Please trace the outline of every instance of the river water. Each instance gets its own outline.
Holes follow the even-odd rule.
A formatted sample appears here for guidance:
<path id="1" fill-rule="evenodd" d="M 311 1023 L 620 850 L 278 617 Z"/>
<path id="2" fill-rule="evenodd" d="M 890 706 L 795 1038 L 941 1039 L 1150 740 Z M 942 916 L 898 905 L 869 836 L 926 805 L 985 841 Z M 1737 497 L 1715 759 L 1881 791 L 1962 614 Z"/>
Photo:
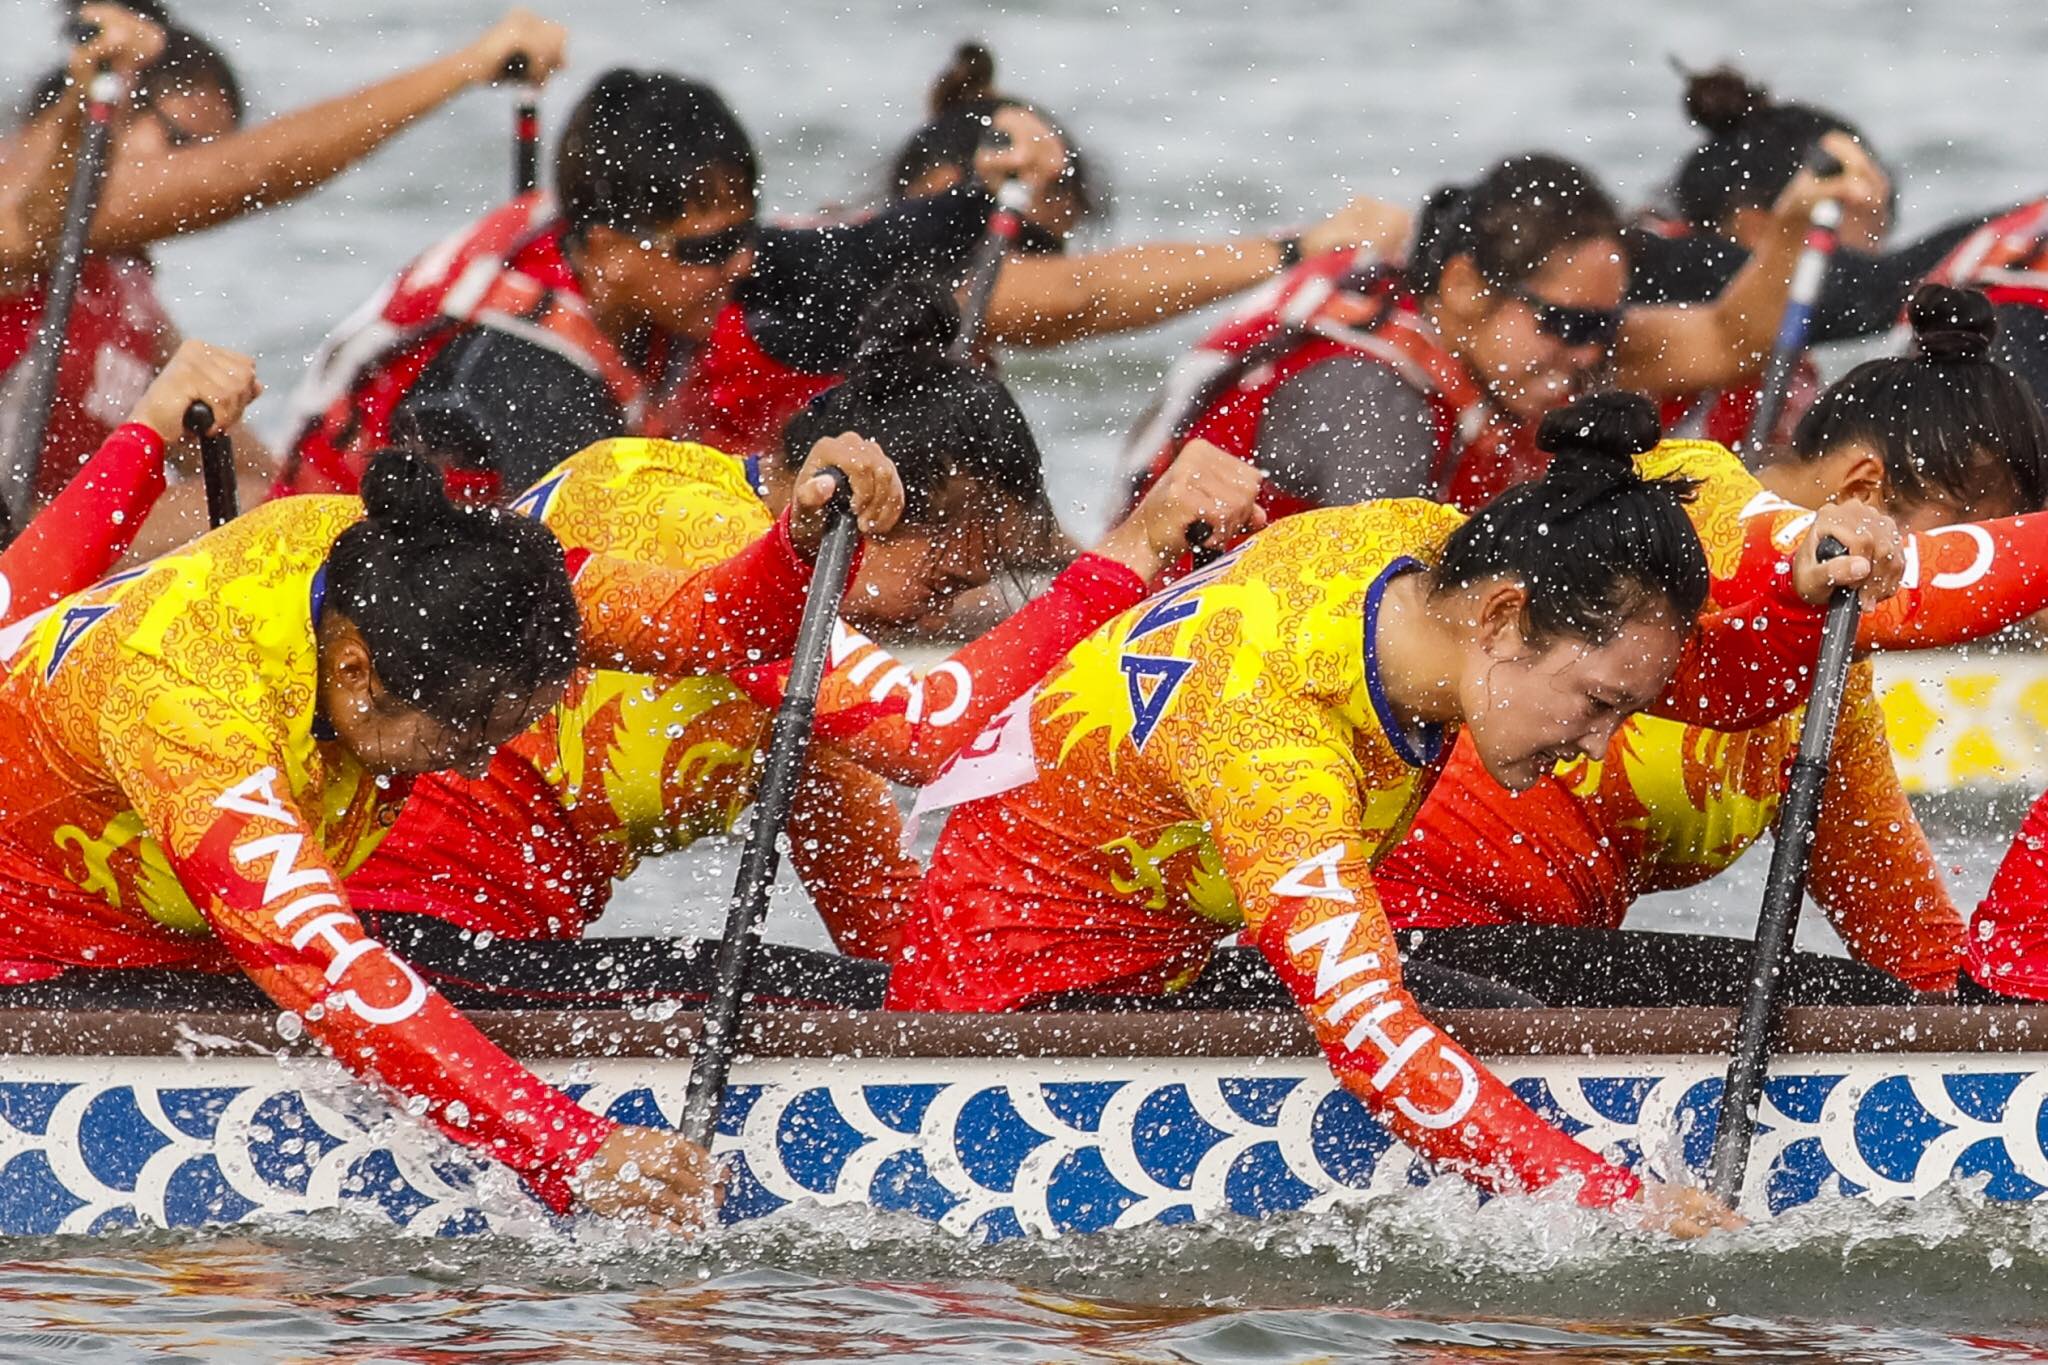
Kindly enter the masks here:
<path id="1" fill-rule="evenodd" d="M 1962 1188 L 1910 1208 L 1834 1203 L 1695 1247 L 1674 1247 L 1526 1200 L 1487 1205 L 1442 1185 L 1359 1212 L 1101 1237 L 1055 1246 L 962 1247 L 917 1223 L 800 1211 L 690 1249 L 629 1243 L 590 1228 L 573 1240 L 425 1243 L 336 1220 L 199 1237 L 161 1235 L 0 1243 L 0 1359 L 609 1361 L 843 1358 L 1252 1362 L 1348 1359 L 1977 1359 L 2048 1352 L 2048 1215 L 1989 1207 Z M 871 196 L 888 150 L 916 118 L 928 77 L 962 36 L 987 38 L 1008 83 L 1064 115 L 1113 184 L 1116 212 L 1098 240 L 1271 230 L 1364 191 L 1409 201 L 1505 152 L 1543 145 L 1590 161 L 1630 201 L 1650 196 L 1688 142 L 1667 60 L 1735 59 L 1788 92 L 1828 102 L 1857 118 L 1900 175 L 1904 232 L 2042 190 L 2034 133 L 2048 122 L 2048 15 L 2023 4 L 1872 5 L 1850 1 L 1514 5 L 1476 0 L 1346 7 L 1287 0 L 1240 8 L 1043 1 L 996 6 L 607 2 L 558 10 L 574 26 L 573 66 L 547 95 L 552 121 L 598 69 L 620 62 L 668 65 L 719 83 L 761 142 L 770 211 L 791 215 Z M 490 204 L 510 175 L 505 99 L 474 92 L 306 201 L 162 250 L 164 293 L 188 333 L 256 352 L 273 393 L 288 389 L 322 332 L 410 255 Z M 463 41 L 493 14 L 485 0 L 181 1 L 179 12 L 234 53 L 259 116 L 337 92 Z M 1081 531 L 1107 515 L 1116 450 L 1165 364 L 1201 324 L 1189 321 L 1152 333 L 1030 356 L 1009 367 L 1048 451 L 1055 497 Z M 716 848 L 636 878 L 605 927 L 613 932 L 696 931 L 729 881 L 730 855 Z M 1744 932 L 1753 917 L 1762 870 L 1754 857 L 1714 887 L 1644 907 L 1641 924 Z M 49 54 L 44 0 L 11 0 L 0 84 L 11 91 Z M 1943 842 L 1960 901 L 1973 902 L 2006 834 L 1982 828 Z M 816 921 L 793 894 L 776 911 L 774 936 L 817 943 Z M 281 405 L 270 398 L 256 421 L 275 434 Z"/>

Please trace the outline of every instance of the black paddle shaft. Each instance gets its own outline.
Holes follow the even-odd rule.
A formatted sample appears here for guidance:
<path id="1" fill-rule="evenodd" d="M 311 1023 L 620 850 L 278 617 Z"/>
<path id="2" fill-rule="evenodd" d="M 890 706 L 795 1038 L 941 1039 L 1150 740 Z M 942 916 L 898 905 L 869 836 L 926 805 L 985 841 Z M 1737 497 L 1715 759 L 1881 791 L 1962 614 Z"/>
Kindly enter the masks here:
<path id="1" fill-rule="evenodd" d="M 514 107 L 514 150 L 513 195 L 518 198 L 535 190 L 539 187 L 540 128 L 538 103 L 539 89 L 530 79 L 531 63 L 526 53 L 516 53 L 506 61 L 503 71 L 504 79 L 517 83 Z"/>
<path id="2" fill-rule="evenodd" d="M 25 528 L 33 514 L 43 446 L 48 431 L 70 319 L 86 252 L 87 235 L 98 201 L 112 116 L 122 94 L 120 78 L 103 66 L 88 89 L 85 131 L 76 158 L 58 245 L 47 283 L 44 306 L 28 357 L 25 384 L 8 470 L 8 497 L 11 527 Z"/>
<path id="3" fill-rule="evenodd" d="M 844 474 L 831 470 L 840 485 L 828 510 L 828 525 L 814 566 L 782 702 L 773 719 L 765 765 L 756 791 L 753 814 L 714 971 L 713 983 L 689 1077 L 679 1129 L 689 1140 L 709 1149 L 733 1061 L 743 992 L 747 989 L 758 931 L 779 866 L 778 838 L 785 824 L 808 749 L 819 687 L 826 664 L 838 608 L 849 578 L 857 535 Z"/>
<path id="4" fill-rule="evenodd" d="M 219 528 L 239 515 L 238 494 L 232 439 L 227 433 L 212 434 L 216 416 L 204 400 L 196 400 L 187 408 L 183 421 L 184 428 L 200 440 L 202 468 L 210 527 Z"/>
<path id="5" fill-rule="evenodd" d="M 1740 1199 L 1762 1090 L 1781 1017 L 1785 969 L 1805 893 L 1811 847 L 1860 616 L 1860 600 L 1856 588 L 1837 588 L 1830 603 L 1798 751 L 1780 810 L 1771 864 L 1756 933 L 1749 992 L 1742 1009 L 1720 1106 L 1708 1188 L 1732 1206 Z M 1830 536 L 1817 549 L 1823 561 L 1844 554 L 1844 547 Z"/>

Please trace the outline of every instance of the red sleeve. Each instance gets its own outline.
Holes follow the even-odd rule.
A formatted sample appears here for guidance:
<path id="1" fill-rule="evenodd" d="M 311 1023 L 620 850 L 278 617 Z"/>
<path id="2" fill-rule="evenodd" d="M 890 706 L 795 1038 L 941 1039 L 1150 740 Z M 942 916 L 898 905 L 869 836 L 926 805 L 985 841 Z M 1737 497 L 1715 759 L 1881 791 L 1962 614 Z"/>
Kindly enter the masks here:
<path id="1" fill-rule="evenodd" d="M 1905 585 L 1891 598 L 1864 613 L 1857 637 L 1861 649 L 1912 649 L 1954 645 L 1980 638 L 2048 608 L 2048 512 L 1990 521 L 1952 525 L 1909 536 L 1906 543 L 1907 571 Z"/>
<path id="2" fill-rule="evenodd" d="M 923 876 L 919 861 L 902 850 L 903 816 L 885 780 L 853 760 L 834 743 L 813 745 L 787 821 L 790 860 L 839 951 L 848 956 L 890 961 L 899 946 Z"/>
<path id="3" fill-rule="evenodd" d="M 172 867 L 221 940 L 252 979 L 282 1008 L 300 1017 L 310 1033 L 356 1076 L 381 1082 L 416 1103 L 443 1134 L 514 1169 L 549 1207 L 562 1212 L 573 1202 L 568 1180 L 618 1124 L 584 1109 L 491 1043 L 404 962 L 365 933 L 313 831 L 284 792 L 275 769 L 267 767 L 219 792 L 211 804 L 220 812 L 187 852 L 172 847 Z"/>
<path id="4" fill-rule="evenodd" d="M 1855 960 L 1876 967 L 1922 990 L 1953 990 L 1964 952 L 1962 919 L 1942 881 L 1936 860 L 1898 779 L 1867 664 L 1852 673 L 1812 842 L 1811 890 Z"/>
<path id="5" fill-rule="evenodd" d="M 142 522 L 165 488 L 163 437 L 145 425 L 130 423 L 117 428 L 57 496 L 0 556 L 0 625 L 33 613 L 104 578 L 130 546 Z"/>
<path id="6" fill-rule="evenodd" d="M 2048 794 L 2044 794 L 2029 811 L 1970 923 L 1966 946 L 1968 972 L 1977 982 L 1993 990 L 2038 1001 L 2048 1000 Z"/>
<path id="7" fill-rule="evenodd" d="M 744 665 L 787 656 L 792 649 L 810 580 L 811 566 L 800 557 L 791 539 L 786 516 L 753 544 L 721 563 L 691 573 L 571 550 L 567 557 L 583 619 L 585 663 L 664 677 L 725 671 Z"/>
<path id="8" fill-rule="evenodd" d="M 1642 1183 L 1632 1172 L 1611 1163 L 1546 1121 L 1476 1058 L 1430 1024 L 1402 985 L 1394 936 L 1361 868 L 1347 876 L 1333 859 L 1327 881 L 1308 896 L 1281 897 L 1256 937 L 1258 946 L 1308 1015 L 1333 1071 L 1347 1089 L 1360 1096 L 1405 1144 L 1492 1191 L 1534 1191 L 1575 1175 L 1580 1204 L 1604 1208 L 1638 1195 Z M 1327 887 L 1344 888 L 1347 881 L 1364 889 L 1364 895 L 1340 900 Z"/>
<path id="9" fill-rule="evenodd" d="M 1791 605 L 1773 598 L 1703 612 L 1686 646 L 1668 691 L 1648 708 L 1650 713 L 1689 724 L 1730 731 L 1755 728 L 1803 703 L 1811 687 L 1811 673 L 1817 659 L 1824 614 L 1802 603 Z"/>
<path id="10" fill-rule="evenodd" d="M 860 633 L 843 628 L 835 638 L 832 665 L 821 686 L 816 732 L 843 745 L 851 756 L 876 773 L 913 787 L 928 784 L 953 754 L 982 731 L 991 719 L 1041 678 L 1082 639 L 1145 596 L 1144 580 L 1124 565 L 1098 555 L 1084 554 L 1053 580 L 1046 591 L 1003 622 L 920 675 Z M 734 674 L 734 681 L 764 708 L 778 706 L 789 669 L 785 662 Z"/>

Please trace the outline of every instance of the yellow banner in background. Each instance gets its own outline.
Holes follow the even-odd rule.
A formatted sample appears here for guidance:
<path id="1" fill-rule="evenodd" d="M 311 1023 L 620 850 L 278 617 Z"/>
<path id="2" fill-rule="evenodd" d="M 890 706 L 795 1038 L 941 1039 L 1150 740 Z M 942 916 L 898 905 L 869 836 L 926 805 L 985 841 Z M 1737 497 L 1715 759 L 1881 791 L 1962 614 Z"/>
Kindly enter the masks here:
<path id="1" fill-rule="evenodd" d="M 1909 794 L 2018 786 L 2038 791 L 2048 787 L 2048 655 L 2009 651 L 1999 653 L 1940 652 L 1880 655 L 1875 658 L 1876 684 L 1899 774 Z"/>

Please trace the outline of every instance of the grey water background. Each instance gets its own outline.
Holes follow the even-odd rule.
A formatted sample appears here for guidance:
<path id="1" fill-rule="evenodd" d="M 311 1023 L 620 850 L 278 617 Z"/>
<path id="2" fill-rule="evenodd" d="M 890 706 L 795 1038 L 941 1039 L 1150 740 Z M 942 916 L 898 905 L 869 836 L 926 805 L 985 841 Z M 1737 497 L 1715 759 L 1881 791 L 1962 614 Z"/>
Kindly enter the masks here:
<path id="1" fill-rule="evenodd" d="M 2048 1215 L 1985 1207 L 1963 1189 L 1911 1208 L 1832 1205 L 1697 1247 L 1670 1247 L 1571 1211 L 1436 1188 L 1359 1213 L 1110 1236 L 1051 1246 L 965 1248 L 919 1225 L 858 1214 L 798 1215 L 689 1249 L 628 1244 L 597 1229 L 569 1241 L 432 1244 L 338 1221 L 221 1234 L 0 1243 L 0 1358 L 128 1360 L 1118 1359 L 1232 1362 L 1344 1359 L 1980 1359 L 2047 1352 Z M 551 128 L 594 74 L 613 63 L 668 66 L 716 82 L 757 136 L 770 213 L 792 215 L 873 196 L 887 152 L 918 118 L 926 84 L 957 39 L 981 35 L 996 47 L 1004 85 L 1046 103 L 1071 125 L 1111 181 L 1117 210 L 1095 241 L 1260 232 L 1310 219 L 1358 191 L 1409 201 L 1503 153 L 1542 145 L 1589 161 L 1631 203 L 1649 198 L 1690 140 L 1666 58 L 1736 60 L 1784 93 L 1830 103 L 1856 118 L 1900 175 L 1902 233 L 2041 192 L 2047 182 L 2048 15 L 2032 4 L 1515 3 L 1165 5 L 1049 0 L 1003 6 L 587 2 L 542 10 L 572 26 L 572 65 L 546 94 Z M 186 332 L 257 353 L 270 391 L 256 421 L 276 434 L 283 394 L 323 332 L 409 256 L 497 200 L 509 178 L 507 98 L 466 93 L 337 182 L 297 203 L 162 249 L 162 290 Z M 172 0 L 179 13 L 234 54 L 259 118 L 347 89 L 465 42 L 498 11 L 484 0 Z M 1206 325 L 1198 318 L 1152 332 L 1013 359 L 1007 368 L 1039 430 L 1058 503 L 1081 532 L 1100 526 L 1115 502 L 1115 452 L 1168 360 Z M 621 891 L 606 932 L 695 932 L 711 926 L 732 873 L 727 849 L 651 866 Z M 1708 888 L 1645 905 L 1634 923 L 1744 932 L 1755 914 L 1760 857 Z M 0 92 L 16 92 L 54 53 L 44 0 L 9 0 Z M 1995 824 L 1940 841 L 1960 902 L 1975 902 L 2007 833 Z M 770 927 L 775 938 L 823 942 L 799 895 L 786 895 Z M 1826 947 L 1826 926 L 1807 924 L 1801 941 Z"/>

